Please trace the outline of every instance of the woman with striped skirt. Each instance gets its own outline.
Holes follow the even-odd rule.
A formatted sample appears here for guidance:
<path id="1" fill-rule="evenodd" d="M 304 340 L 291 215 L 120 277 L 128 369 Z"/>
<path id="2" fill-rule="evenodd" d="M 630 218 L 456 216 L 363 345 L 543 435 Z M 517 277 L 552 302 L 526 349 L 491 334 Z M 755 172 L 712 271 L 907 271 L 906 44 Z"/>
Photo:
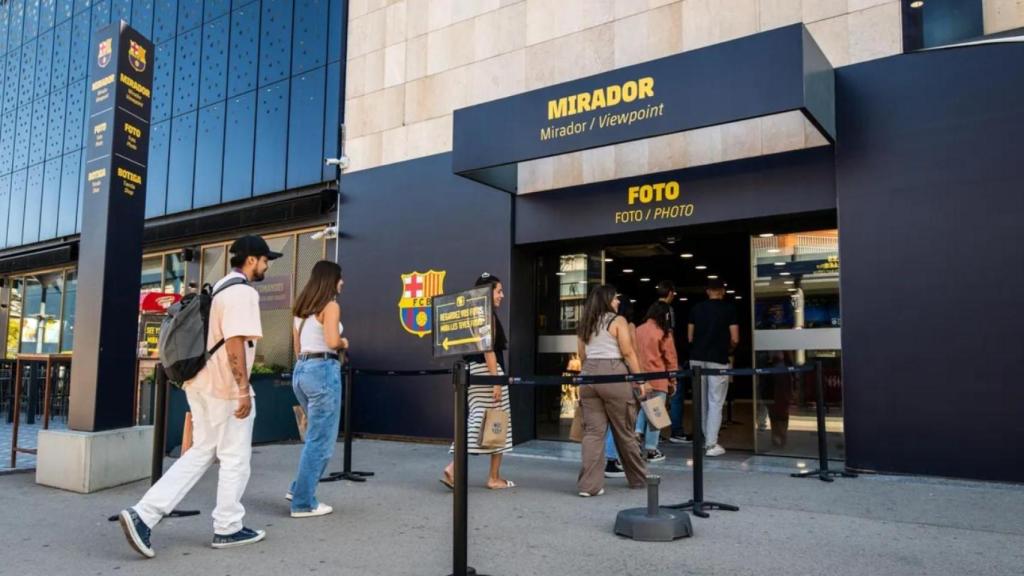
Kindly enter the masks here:
<path id="1" fill-rule="evenodd" d="M 490 489 L 498 490 L 514 487 L 514 482 L 501 478 L 500 471 L 502 454 L 512 449 L 512 437 L 511 424 L 508 428 L 504 445 L 497 448 L 480 448 L 481 432 L 486 411 L 495 408 L 500 409 L 510 414 L 509 390 L 507 386 L 470 385 L 468 393 L 468 453 L 473 454 L 491 454 L 490 471 L 486 486 Z M 507 340 L 502 326 L 496 313 L 504 297 L 502 283 L 498 278 L 485 272 L 476 280 L 475 287 L 492 285 L 493 331 L 493 351 L 464 357 L 469 365 L 471 375 L 493 375 L 500 376 L 505 374 L 505 361 L 504 354 L 507 347 Z M 450 488 L 454 488 L 454 463 L 450 463 L 444 470 L 441 482 Z"/>

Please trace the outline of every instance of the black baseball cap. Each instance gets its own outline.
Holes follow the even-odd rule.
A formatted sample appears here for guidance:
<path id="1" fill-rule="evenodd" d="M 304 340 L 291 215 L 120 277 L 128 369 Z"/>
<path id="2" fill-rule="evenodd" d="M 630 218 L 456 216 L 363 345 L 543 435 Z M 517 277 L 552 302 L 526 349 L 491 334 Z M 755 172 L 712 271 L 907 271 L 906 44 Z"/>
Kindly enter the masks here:
<path id="1" fill-rule="evenodd" d="M 709 279 L 706 286 L 708 290 L 716 290 L 724 288 L 723 282 L 719 279 L 715 278 L 716 279 Z"/>
<path id="2" fill-rule="evenodd" d="M 281 257 L 281 253 L 271 251 L 269 246 L 263 238 L 257 235 L 247 235 L 238 239 L 230 246 L 229 251 L 232 255 L 244 257 L 253 256 L 258 258 L 265 256 L 270 260 L 274 260 Z"/>

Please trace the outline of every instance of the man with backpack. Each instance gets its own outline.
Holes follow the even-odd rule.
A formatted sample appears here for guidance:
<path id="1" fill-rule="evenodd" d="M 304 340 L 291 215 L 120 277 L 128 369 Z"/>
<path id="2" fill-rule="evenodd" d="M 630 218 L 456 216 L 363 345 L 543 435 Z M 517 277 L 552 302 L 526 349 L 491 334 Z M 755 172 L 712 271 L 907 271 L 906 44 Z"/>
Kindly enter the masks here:
<path id="1" fill-rule="evenodd" d="M 263 238 L 252 235 L 237 239 L 230 247 L 232 272 L 215 284 L 211 293 L 207 290 L 186 298 L 171 312 L 161 331 L 161 358 L 172 381 L 183 382 L 193 420 L 193 445 L 136 504 L 120 512 L 121 525 L 131 546 L 144 557 L 151 558 L 155 555 L 150 540 L 151 529 L 183 499 L 217 458 L 220 462 L 216 507 L 213 511 L 214 535 L 211 546 L 220 549 L 255 543 L 266 537 L 264 530 L 251 530 L 243 525 L 244 508 L 240 502 L 250 475 L 251 444 L 255 412 L 249 376 L 255 357 L 255 342 L 262 337 L 258 292 L 249 283 L 262 281 L 271 261 L 282 255 L 271 250 Z M 191 357 L 182 351 L 188 345 L 182 341 L 185 334 L 197 334 L 206 331 L 204 347 Z"/>

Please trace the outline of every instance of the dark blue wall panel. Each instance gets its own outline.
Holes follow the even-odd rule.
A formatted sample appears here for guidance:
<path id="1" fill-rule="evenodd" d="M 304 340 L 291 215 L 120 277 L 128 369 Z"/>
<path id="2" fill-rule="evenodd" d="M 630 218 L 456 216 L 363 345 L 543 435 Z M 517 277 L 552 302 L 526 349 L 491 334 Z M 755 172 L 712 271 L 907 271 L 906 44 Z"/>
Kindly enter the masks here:
<path id="1" fill-rule="evenodd" d="M 82 157 L 82 152 L 78 151 L 63 156 L 61 178 L 58 223 L 58 234 L 62 236 L 75 233 L 77 222 L 79 191 L 82 187 L 82 178 L 80 174 L 80 168 Z"/>
<path id="2" fill-rule="evenodd" d="M 204 10 L 204 21 L 211 21 L 226 15 L 231 11 L 231 0 L 206 0 Z"/>
<path id="3" fill-rule="evenodd" d="M 221 201 L 222 170 L 224 165 L 223 158 L 226 106 L 223 102 L 200 109 L 199 113 L 193 203 L 195 208 L 217 204 Z"/>
<path id="4" fill-rule="evenodd" d="M 111 16 L 110 21 L 113 22 L 123 21 L 127 22 L 131 25 L 133 25 L 132 9 L 132 0 L 113 0 L 111 7 Z"/>
<path id="5" fill-rule="evenodd" d="M 295 4 L 294 29 L 292 45 L 292 74 L 297 75 L 325 65 L 327 61 L 327 43 L 329 20 L 329 0 L 306 0 Z"/>
<path id="6" fill-rule="evenodd" d="M 44 163 L 29 168 L 27 172 L 25 196 L 24 222 L 22 236 L 22 244 L 27 244 L 37 242 L 39 238 L 42 192 L 44 168 Z"/>
<path id="7" fill-rule="evenodd" d="M 343 0 L 330 0 L 330 6 L 329 19 L 328 58 L 329 62 L 337 62 L 342 59 L 343 49 L 342 26 L 343 22 L 342 17 L 342 4 Z"/>
<path id="8" fill-rule="evenodd" d="M 203 0 L 178 0 L 177 32 L 179 35 L 183 33 L 198 27 L 203 22 Z"/>
<path id="9" fill-rule="evenodd" d="M 68 89 L 67 102 L 65 112 L 65 126 L 64 149 L 65 153 L 73 151 L 82 147 L 82 141 L 84 126 L 86 82 L 84 80 L 70 85 Z"/>
<path id="10" fill-rule="evenodd" d="M 56 7 L 56 0 L 41 0 L 40 3 L 39 28 L 40 33 L 45 32 L 52 29 L 55 25 Z"/>
<path id="11" fill-rule="evenodd" d="M 46 240 L 55 238 L 58 234 L 59 205 L 61 186 L 62 163 L 61 158 L 56 158 L 44 164 L 43 188 L 39 229 L 39 240 Z"/>
<path id="12" fill-rule="evenodd" d="M 84 206 L 83 197 L 85 186 L 83 185 L 79 185 L 77 191 L 78 192 L 75 222 L 75 232 L 80 234 L 83 220 L 83 208 Z M 87 156 L 83 151 L 79 156 L 79 173 L 80 175 L 85 173 Z"/>
<path id="13" fill-rule="evenodd" d="M 57 25 L 54 30 L 54 44 L 53 53 L 52 72 L 50 80 L 50 92 L 66 87 L 68 81 L 72 24 L 72 20 L 67 20 Z"/>
<path id="14" fill-rule="evenodd" d="M 200 73 L 200 89 L 199 106 L 205 106 L 225 100 L 227 88 L 228 66 L 228 49 L 230 38 L 230 19 L 227 15 L 216 20 L 206 23 L 203 28 L 202 66 Z"/>
<path id="15" fill-rule="evenodd" d="M 227 107 L 224 164 L 230 168 L 224 172 L 222 198 L 224 202 L 251 197 L 253 188 L 253 166 L 255 135 L 256 92 L 249 92 L 228 100 Z"/>
<path id="16" fill-rule="evenodd" d="M 74 12 L 74 8 L 75 0 L 57 0 L 56 9 L 55 22 L 58 24 L 64 21 L 71 19 Z"/>
<path id="17" fill-rule="evenodd" d="M 154 43 L 159 44 L 174 37 L 176 33 L 177 7 L 177 0 L 155 0 L 154 9 L 154 22 L 152 39 Z"/>
<path id="18" fill-rule="evenodd" d="M 5 54 L 9 48 L 8 41 L 8 33 L 10 10 L 10 2 L 5 2 L 0 5 L 0 55 Z M 8 195 L 9 193 L 9 180 L 8 182 Z"/>
<path id="19" fill-rule="evenodd" d="M 287 177 L 287 189 L 321 182 L 322 169 L 323 165 L 324 115 L 326 68 L 319 68 L 291 79 L 290 121 L 288 126 Z"/>
<path id="20" fill-rule="evenodd" d="M 324 125 L 324 138 L 323 149 L 325 158 L 337 158 L 339 154 L 339 127 L 340 105 L 340 85 L 341 65 L 339 61 L 328 65 L 327 69 L 325 114 Z M 336 176 L 336 168 L 325 165 L 322 168 L 322 181 L 334 180 Z"/>
<path id="21" fill-rule="evenodd" d="M 50 96 L 49 103 L 47 130 L 46 158 L 50 159 L 61 156 L 63 153 L 66 114 L 65 114 L 67 91 L 66 89 L 59 89 Z"/>
<path id="22" fill-rule="evenodd" d="M 69 74 L 69 78 L 72 82 L 86 77 L 88 73 L 88 63 L 91 52 L 89 45 L 91 21 L 91 12 L 81 12 L 74 16 L 72 22 L 71 45 Z"/>
<path id="23" fill-rule="evenodd" d="M 173 100 L 175 42 L 172 40 L 155 46 L 155 55 L 151 115 L 151 121 L 155 123 L 168 119 L 171 115 Z"/>
<path id="24" fill-rule="evenodd" d="M 35 69 L 35 82 L 33 98 L 38 98 L 49 93 L 50 89 L 51 75 L 51 70 L 53 62 L 53 52 L 54 32 L 51 30 L 40 35 L 37 42 L 37 49 Z"/>
<path id="25" fill-rule="evenodd" d="M 196 110 L 198 101 L 199 83 L 199 72 L 202 30 L 197 28 L 183 34 L 176 39 L 173 114 L 176 116 Z"/>
<path id="26" fill-rule="evenodd" d="M 288 127 L 288 104 L 289 82 L 285 81 L 259 89 L 258 93 L 253 191 L 254 196 L 284 190 L 285 180 Z"/>
<path id="27" fill-rule="evenodd" d="M 292 2 L 287 0 L 264 0 L 262 4 L 259 57 L 259 86 L 263 87 L 288 77 L 290 73 L 292 34 Z"/>
<path id="28" fill-rule="evenodd" d="M 17 109 L 3 113 L 2 126 L 0 129 L 0 174 L 6 174 L 10 172 L 12 168 L 14 147 L 17 130 Z"/>
<path id="29" fill-rule="evenodd" d="M 13 173 L 11 180 L 11 196 L 8 223 L 8 246 L 17 246 L 21 244 L 24 223 L 25 201 L 26 170 L 20 170 Z"/>
<path id="30" fill-rule="evenodd" d="M 23 31 L 25 8 L 25 0 L 9 0 L 10 7 L 9 30 L 9 43 L 11 47 L 15 47 L 21 45 L 23 41 L 22 31 Z"/>
<path id="31" fill-rule="evenodd" d="M 39 0 L 26 0 L 25 7 L 25 15 L 23 31 L 23 42 L 30 40 L 38 35 L 39 25 Z"/>
<path id="32" fill-rule="evenodd" d="M 231 32 L 229 56 L 228 98 L 256 89 L 258 71 L 260 24 L 260 8 L 258 3 L 233 12 L 231 16 Z"/>
<path id="33" fill-rule="evenodd" d="M 0 249 L 8 246 L 7 240 L 8 236 L 8 221 L 10 205 L 10 186 L 11 178 L 10 174 L 0 175 Z"/>
<path id="34" fill-rule="evenodd" d="M 33 39 L 23 45 L 21 55 L 21 67 L 19 83 L 19 89 L 18 106 L 24 106 L 31 103 L 33 97 L 35 84 L 34 83 L 35 78 L 34 73 L 36 60 L 37 40 Z"/>
<path id="35" fill-rule="evenodd" d="M 154 0 L 132 0 L 132 27 L 148 38 L 152 39 L 154 16 Z"/>
<path id="36" fill-rule="evenodd" d="M 172 122 L 167 193 L 167 214 L 189 210 L 192 206 L 192 199 L 196 146 L 197 114 L 194 112 L 173 118 Z"/>
<path id="37" fill-rule="evenodd" d="M 32 120 L 32 127 L 31 146 L 29 156 L 29 165 L 43 162 L 46 158 L 47 132 L 47 123 L 49 108 L 49 96 L 44 96 L 33 103 Z"/>
<path id="38" fill-rule="evenodd" d="M 168 170 L 168 154 L 170 146 L 170 121 L 152 124 L 151 131 L 148 164 L 149 182 L 146 193 L 146 218 L 165 214 L 166 208 Z"/>
<path id="39" fill-rule="evenodd" d="M 15 136 L 13 169 L 16 170 L 27 167 L 31 140 L 32 128 L 32 106 L 28 105 L 19 108 L 17 112 L 18 117 Z"/>

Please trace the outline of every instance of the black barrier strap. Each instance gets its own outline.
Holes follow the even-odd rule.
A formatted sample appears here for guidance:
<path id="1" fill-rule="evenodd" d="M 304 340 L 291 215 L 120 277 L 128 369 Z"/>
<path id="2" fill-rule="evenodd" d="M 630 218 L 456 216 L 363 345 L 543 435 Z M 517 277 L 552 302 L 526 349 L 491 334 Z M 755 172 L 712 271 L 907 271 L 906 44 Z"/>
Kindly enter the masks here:
<path id="1" fill-rule="evenodd" d="M 680 370 L 676 371 L 653 372 L 633 374 L 606 375 L 557 376 L 509 377 L 503 376 L 471 375 L 470 383 L 474 385 L 499 385 L 538 386 L 600 384 L 626 382 L 646 382 L 651 380 L 692 378 L 693 370 Z M 707 375 L 746 376 L 761 375 L 805 373 L 815 371 L 813 366 L 806 366 L 766 368 L 718 369 L 703 368 L 700 373 Z"/>
<path id="2" fill-rule="evenodd" d="M 452 375 L 452 369 L 436 369 L 414 370 L 395 370 L 365 369 L 357 368 L 353 370 L 353 374 L 363 375 L 386 376 L 398 376 L 400 377 L 413 376 Z"/>

